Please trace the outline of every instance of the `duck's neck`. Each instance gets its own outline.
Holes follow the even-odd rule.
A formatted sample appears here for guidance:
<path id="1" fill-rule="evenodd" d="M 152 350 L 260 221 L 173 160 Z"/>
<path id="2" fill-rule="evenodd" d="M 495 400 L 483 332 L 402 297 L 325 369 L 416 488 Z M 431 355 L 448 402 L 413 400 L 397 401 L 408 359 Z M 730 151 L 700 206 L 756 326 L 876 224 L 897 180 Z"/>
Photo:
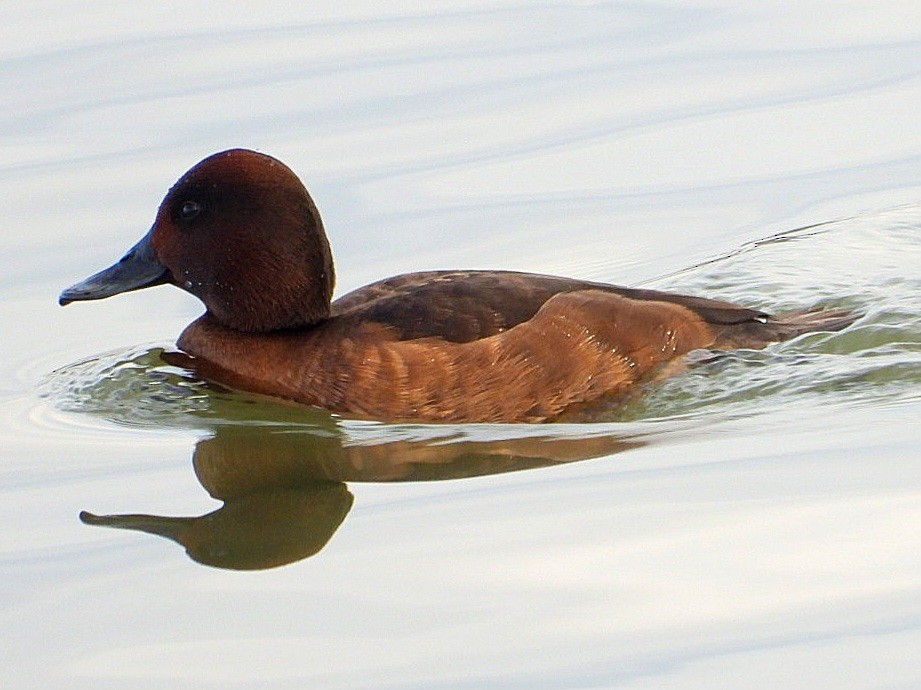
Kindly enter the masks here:
<path id="1" fill-rule="evenodd" d="M 330 316 L 330 306 L 335 285 L 335 276 L 332 252 L 318 210 L 308 196 L 309 205 L 307 212 L 309 227 L 306 240 L 306 255 L 308 259 L 307 274 L 309 278 L 305 286 L 305 294 L 297 312 L 299 317 L 296 322 L 283 326 L 288 328 L 305 327 L 319 322 Z"/>

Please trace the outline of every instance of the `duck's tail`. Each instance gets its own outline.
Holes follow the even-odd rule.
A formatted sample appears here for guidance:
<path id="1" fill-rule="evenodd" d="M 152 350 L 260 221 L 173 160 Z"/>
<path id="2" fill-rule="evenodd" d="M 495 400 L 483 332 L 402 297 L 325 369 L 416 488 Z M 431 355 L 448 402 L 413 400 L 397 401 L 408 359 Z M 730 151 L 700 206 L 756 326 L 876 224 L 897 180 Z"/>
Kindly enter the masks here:
<path id="1" fill-rule="evenodd" d="M 743 348 L 761 348 L 773 342 L 788 340 L 806 333 L 824 331 L 839 331 L 850 325 L 860 318 L 862 314 L 844 309 L 809 309 L 766 316 L 749 321 L 723 326 L 720 330 L 714 347 L 718 349 Z"/>

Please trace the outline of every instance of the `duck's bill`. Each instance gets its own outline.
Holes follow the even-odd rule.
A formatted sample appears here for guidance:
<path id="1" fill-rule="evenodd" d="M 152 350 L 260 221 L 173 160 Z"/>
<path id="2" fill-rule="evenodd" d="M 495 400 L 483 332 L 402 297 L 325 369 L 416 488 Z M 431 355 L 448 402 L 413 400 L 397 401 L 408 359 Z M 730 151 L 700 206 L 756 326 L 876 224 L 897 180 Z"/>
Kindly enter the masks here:
<path id="1" fill-rule="evenodd" d="M 80 511 L 79 518 L 84 524 L 109 527 L 139 531 L 169 538 L 178 542 L 183 529 L 188 527 L 193 520 L 188 518 L 175 518 L 141 514 L 127 515 L 96 515 L 87 511 Z"/>
<path id="2" fill-rule="evenodd" d="M 75 301 L 95 300 L 109 297 L 114 295 L 170 282 L 170 273 L 157 258 L 151 245 L 149 232 L 114 265 L 64 290 L 59 297 L 59 304 L 63 306 Z"/>

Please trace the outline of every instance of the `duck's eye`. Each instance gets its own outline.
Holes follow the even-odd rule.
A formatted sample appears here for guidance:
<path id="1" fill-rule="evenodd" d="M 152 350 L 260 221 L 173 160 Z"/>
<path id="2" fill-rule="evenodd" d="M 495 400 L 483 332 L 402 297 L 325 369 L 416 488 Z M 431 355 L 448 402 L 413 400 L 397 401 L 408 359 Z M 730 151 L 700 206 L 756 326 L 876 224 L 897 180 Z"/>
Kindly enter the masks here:
<path id="1" fill-rule="evenodd" d="M 182 203 L 180 210 L 180 217 L 183 219 L 190 219 L 196 217 L 201 211 L 201 205 L 194 201 L 189 200 Z"/>

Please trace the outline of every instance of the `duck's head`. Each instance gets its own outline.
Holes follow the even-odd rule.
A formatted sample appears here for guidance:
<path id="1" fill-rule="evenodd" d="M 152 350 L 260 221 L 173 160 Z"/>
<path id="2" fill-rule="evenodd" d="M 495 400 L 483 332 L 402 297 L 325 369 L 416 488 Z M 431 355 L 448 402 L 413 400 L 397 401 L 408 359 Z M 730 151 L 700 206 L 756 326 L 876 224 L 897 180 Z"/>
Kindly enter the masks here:
<path id="1" fill-rule="evenodd" d="M 222 324 L 241 331 L 265 331 L 300 327 L 327 317 L 335 279 L 331 252 L 317 209 L 301 181 L 288 167 L 272 157 L 249 150 L 234 149 L 212 155 L 198 163 L 178 180 L 162 201 L 151 230 L 114 265 L 65 290 L 58 299 L 62 306 L 75 301 L 100 299 L 125 292 L 171 282 L 201 299 L 210 314 Z"/>

